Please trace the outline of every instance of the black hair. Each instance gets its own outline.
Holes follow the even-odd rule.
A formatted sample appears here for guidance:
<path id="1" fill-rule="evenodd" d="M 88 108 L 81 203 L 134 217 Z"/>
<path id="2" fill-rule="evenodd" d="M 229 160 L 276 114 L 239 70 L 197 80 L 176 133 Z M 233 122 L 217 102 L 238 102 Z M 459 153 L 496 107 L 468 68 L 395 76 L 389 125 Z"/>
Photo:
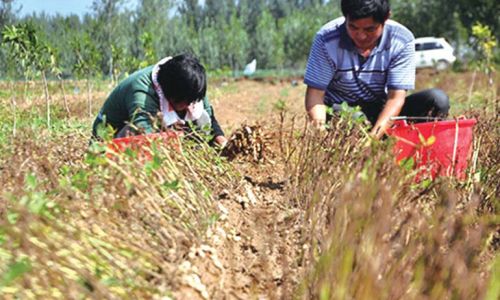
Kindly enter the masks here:
<path id="1" fill-rule="evenodd" d="M 348 18 L 352 20 L 356 20 L 364 18 L 373 17 L 374 21 L 378 22 L 383 24 L 389 17 L 390 11 L 390 7 L 389 0 L 341 0 L 341 9 L 344 17 Z"/>
<path id="2" fill-rule="evenodd" d="M 172 58 L 161 66 L 158 75 L 158 81 L 167 99 L 174 103 L 185 102 L 192 103 L 201 100 L 205 97 L 207 88 L 206 72 L 204 67 L 200 63 L 197 58 L 190 54 L 182 54 Z"/>

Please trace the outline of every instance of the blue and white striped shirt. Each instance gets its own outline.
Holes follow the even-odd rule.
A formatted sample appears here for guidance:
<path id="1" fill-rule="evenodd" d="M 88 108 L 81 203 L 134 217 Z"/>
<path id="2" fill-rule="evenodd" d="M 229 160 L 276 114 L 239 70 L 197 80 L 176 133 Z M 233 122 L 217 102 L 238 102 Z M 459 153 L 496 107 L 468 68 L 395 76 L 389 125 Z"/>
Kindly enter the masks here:
<path id="1" fill-rule="evenodd" d="M 378 100 L 386 101 L 388 90 L 410 90 L 415 88 L 415 55 L 414 36 L 406 27 L 392 20 L 385 21 L 383 32 L 378 44 L 373 50 L 365 62 L 361 65 L 357 50 L 347 32 L 345 19 L 341 17 L 326 24 L 319 30 L 315 37 L 308 60 L 304 81 L 308 86 L 325 91 L 325 104 L 329 105 L 345 102 L 351 103 L 362 102 L 370 102 Z"/>

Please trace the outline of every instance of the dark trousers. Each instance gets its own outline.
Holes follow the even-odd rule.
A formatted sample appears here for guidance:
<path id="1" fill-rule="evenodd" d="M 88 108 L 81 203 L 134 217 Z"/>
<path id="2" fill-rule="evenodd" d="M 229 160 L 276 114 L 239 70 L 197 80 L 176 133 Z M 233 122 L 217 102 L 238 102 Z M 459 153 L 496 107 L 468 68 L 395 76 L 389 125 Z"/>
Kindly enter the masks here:
<path id="1" fill-rule="evenodd" d="M 435 89 L 430 89 L 421 91 L 408 96 L 405 99 L 405 103 L 399 116 L 418 117 L 447 117 L 450 107 L 449 98 L 443 90 L 433 88 Z M 374 101 L 376 102 L 350 104 L 350 106 L 360 106 L 363 113 L 372 124 L 375 124 L 384 107 L 385 102 L 379 101 Z"/>

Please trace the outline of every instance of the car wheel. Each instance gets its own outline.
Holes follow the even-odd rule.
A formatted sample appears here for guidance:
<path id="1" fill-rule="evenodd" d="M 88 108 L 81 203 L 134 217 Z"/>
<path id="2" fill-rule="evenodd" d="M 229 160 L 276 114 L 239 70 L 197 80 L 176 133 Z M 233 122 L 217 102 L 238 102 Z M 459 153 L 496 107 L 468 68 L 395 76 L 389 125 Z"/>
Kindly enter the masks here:
<path id="1" fill-rule="evenodd" d="M 440 60 L 436 63 L 435 68 L 438 71 L 443 71 L 449 68 L 450 67 L 450 63 L 448 61 L 442 60 Z"/>

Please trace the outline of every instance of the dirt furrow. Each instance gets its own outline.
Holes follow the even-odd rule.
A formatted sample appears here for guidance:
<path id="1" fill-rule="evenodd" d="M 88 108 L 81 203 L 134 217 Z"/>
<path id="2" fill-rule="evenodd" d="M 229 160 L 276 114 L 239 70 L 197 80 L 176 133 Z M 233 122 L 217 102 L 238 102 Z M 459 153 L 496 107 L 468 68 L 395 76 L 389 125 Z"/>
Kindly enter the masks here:
<path id="1" fill-rule="evenodd" d="M 276 166 L 246 165 L 244 174 L 252 174 L 252 177 L 246 176 L 238 194 L 229 194 L 223 193 L 219 196 L 218 205 L 221 214 L 219 220 L 207 234 L 207 243 L 192 250 L 183 267 L 187 270 L 180 270 L 183 274 L 179 290 L 175 293 L 175 297 L 181 299 L 191 299 L 195 297 L 201 299 L 289 299 L 291 292 L 298 282 L 301 248 L 299 240 L 300 229 L 298 224 L 299 212 L 288 205 L 286 198 L 286 181 L 275 173 Z M 275 174 L 272 178 L 264 174 Z"/>

